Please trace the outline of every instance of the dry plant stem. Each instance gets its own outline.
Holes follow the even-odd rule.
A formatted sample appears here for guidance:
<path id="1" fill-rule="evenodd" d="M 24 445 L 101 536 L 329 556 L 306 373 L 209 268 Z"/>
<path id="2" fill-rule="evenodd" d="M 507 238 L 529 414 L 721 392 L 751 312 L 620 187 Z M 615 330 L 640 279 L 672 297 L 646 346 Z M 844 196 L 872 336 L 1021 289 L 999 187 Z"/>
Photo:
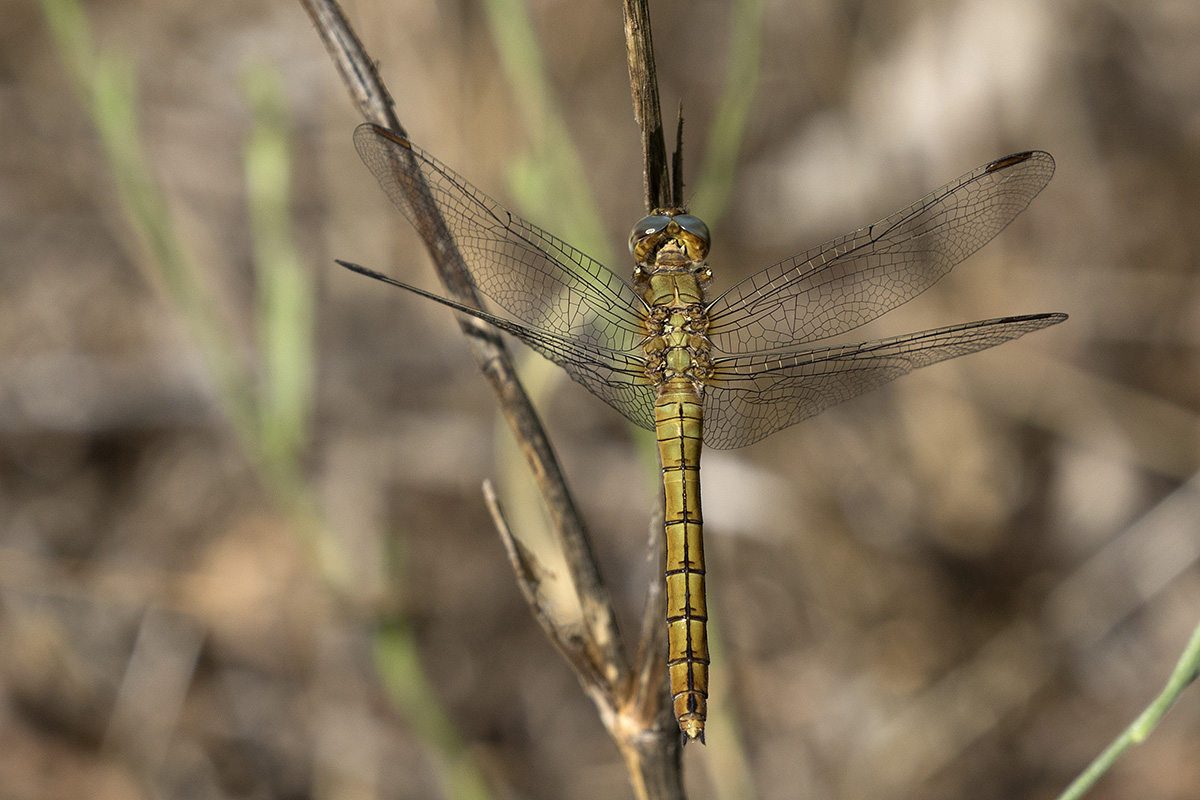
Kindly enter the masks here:
<path id="1" fill-rule="evenodd" d="M 683 208 L 685 204 L 684 199 L 683 165 L 683 132 L 684 122 L 682 101 L 680 101 L 678 112 L 678 118 L 676 134 L 676 145 L 672 157 L 671 175 L 672 179 L 671 188 L 671 206 L 678 208 Z"/>
<path id="2" fill-rule="evenodd" d="M 683 798 L 679 735 L 665 700 L 665 638 L 661 634 L 661 619 L 666 615 L 658 576 L 653 577 L 646 617 L 654 616 L 654 627 L 645 624 L 637 674 L 630 669 L 621 645 L 609 596 L 601 578 L 583 525 L 543 429 L 515 375 L 507 350 L 494 330 L 472 318 L 459 319 L 475 357 L 497 395 L 503 411 L 529 463 L 544 498 L 583 611 L 583 637 L 557 623 L 543 605 L 538 591 L 543 570 L 510 531 L 490 486 L 484 493 L 521 588 L 545 633 L 570 662 L 624 756 L 638 798 Z M 365 119 L 404 132 L 375 66 L 333 0 L 302 0 Z M 466 304 L 480 306 L 473 285 L 442 219 L 436 214 L 418 220 L 418 229 L 451 296 Z M 657 132 L 659 162 L 666 173 L 660 121 Z M 410 205 L 415 209 L 432 208 L 434 203 L 418 200 Z M 413 191 L 428 192 L 422 185 Z"/>
<path id="3" fill-rule="evenodd" d="M 595 673 L 590 661 L 580 657 L 582 652 L 564 627 L 558 624 L 544 602 L 540 589 L 547 573 L 530 550 L 513 534 L 501 507 L 497 494 L 490 480 L 485 480 L 482 487 L 485 501 L 494 524 L 504 546 L 519 587 L 546 635 L 581 677 L 581 682 L 587 690 L 603 689 L 605 683 L 602 676 Z M 603 714 L 612 714 L 614 697 L 608 691 L 601 691 L 599 695 L 592 697 Z"/>
<path id="4" fill-rule="evenodd" d="M 604 723 L 618 744 L 638 798 L 684 798 L 680 758 L 682 745 L 667 695 L 665 637 L 661 635 L 663 618 L 666 612 L 662 581 L 652 579 L 643 622 L 638 672 L 631 679 L 621 697 L 591 693 L 600 683 L 597 675 L 591 681 L 582 679 L 590 665 L 577 659 L 578 650 L 546 609 L 539 591 L 544 571 L 536 559 L 511 532 L 491 483 L 486 480 L 483 487 L 486 502 L 505 547 L 520 588 L 546 634 L 572 665 L 600 711 Z M 653 552 L 663 552 L 661 520 L 657 520 L 650 542 Z"/>
<path id="5" fill-rule="evenodd" d="M 646 210 L 671 207 L 675 204 L 669 194 L 670 186 L 660 103 L 658 91 L 650 23 L 648 0 L 624 0 L 623 5 L 629 72 L 635 118 L 641 130 L 645 171 Z"/>
<path id="6" fill-rule="evenodd" d="M 647 0 L 624 0 L 623 5 L 628 62 L 633 106 L 642 137 L 647 210 L 682 206 L 682 105 L 680 109 L 674 167 L 668 168 Z M 653 522 L 649 551 L 659 557 L 659 568 L 652 573 L 640 634 L 635 679 L 629 698 L 629 715 L 656 732 L 666 750 L 665 757 L 678 767 L 682 742 L 672 710 L 666 680 L 667 640 L 662 631 L 662 623 L 666 616 L 664 583 L 661 577 L 665 570 L 664 531 L 661 516 Z"/>
<path id="7" fill-rule="evenodd" d="M 378 73 L 375 62 L 368 57 L 363 46 L 336 2 L 323 0 L 300 0 L 312 19 L 346 86 L 365 119 L 407 136 L 395 112 L 394 103 Z"/>
<path id="8" fill-rule="evenodd" d="M 667 637 L 663 635 L 663 621 L 667 616 L 665 584 L 661 577 L 665 572 L 665 528 L 661 510 L 651 522 L 648 552 L 657 556 L 648 590 L 641 626 L 633 686 L 628 695 L 626 716 L 640 720 L 645 728 L 670 732 L 665 745 L 675 748 L 674 758 L 678 759 L 683 740 L 681 736 L 676 735 L 677 725 L 673 713 L 666 673 L 668 654 Z"/>
<path id="9" fill-rule="evenodd" d="M 641 625 L 636 670 L 619 716 L 625 735 L 621 749 L 638 798 L 685 798 L 681 759 L 684 742 L 673 713 L 667 678 L 667 639 L 663 630 L 663 621 L 667 615 L 665 583 L 661 577 L 665 570 L 665 530 L 662 517 L 659 513 L 651 522 L 649 552 L 657 555 L 651 577 Z"/>
<path id="10" fill-rule="evenodd" d="M 1200 676 L 1200 625 L 1193 632 L 1185 649 L 1162 691 L 1128 728 L 1117 737 L 1060 796 L 1057 800 L 1080 800 L 1113 765 L 1119 756 L 1131 747 L 1145 741 L 1165 714 L 1186 688 Z"/>
<path id="11" fill-rule="evenodd" d="M 496 332 L 473 319 L 459 320 L 474 355 L 496 393 L 504 413 L 526 457 L 548 507 L 553 525 L 580 599 L 587 636 L 585 655 L 610 688 L 618 686 L 627 668 L 608 594 L 601 580 L 581 518 L 570 495 L 545 432 L 516 376 L 509 353 Z M 375 67 L 338 5 L 330 0 L 300 0 L 312 18 L 343 79 L 365 119 L 403 133 L 390 96 Z M 443 220 L 436 214 L 418 220 L 418 228 L 443 282 L 456 300 L 479 308 L 478 297 Z M 431 208 L 433 204 L 419 201 L 412 205 L 417 209 Z M 429 192 L 424 185 L 415 191 Z"/>

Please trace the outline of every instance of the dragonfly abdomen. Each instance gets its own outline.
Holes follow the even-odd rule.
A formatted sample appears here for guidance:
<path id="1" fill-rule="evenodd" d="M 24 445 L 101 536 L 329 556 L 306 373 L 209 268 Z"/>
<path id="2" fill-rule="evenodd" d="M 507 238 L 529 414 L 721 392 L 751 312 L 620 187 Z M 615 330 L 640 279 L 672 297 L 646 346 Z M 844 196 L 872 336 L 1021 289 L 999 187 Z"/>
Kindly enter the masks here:
<path id="1" fill-rule="evenodd" d="M 682 731 L 691 739 L 702 738 L 707 708 L 709 656 L 707 641 L 707 616 L 700 494 L 699 465 L 702 442 L 702 408 L 700 399 L 690 381 L 678 378 L 662 386 L 655 406 L 656 432 L 664 487 L 665 513 L 667 612 L 668 630 L 668 667 L 674 712 Z"/>
<path id="2" fill-rule="evenodd" d="M 712 369 L 703 284 L 709 277 L 706 269 L 697 271 L 681 243 L 673 240 L 656 252 L 655 271 L 639 270 L 639 292 L 650 309 L 645 319 L 646 338 L 643 343 L 646 376 L 657 386 L 655 425 L 664 490 L 669 681 L 674 713 L 682 732 L 690 739 L 702 739 L 707 711 L 709 662 L 699 471 L 703 432 L 702 391 Z M 677 227 L 667 224 L 666 231 L 682 236 Z"/>
<path id="3" fill-rule="evenodd" d="M 649 425 L 652 404 L 665 490 L 670 677 L 674 709 L 682 730 L 692 739 L 704 736 L 709 662 L 699 481 L 703 402 L 708 408 L 709 446 L 741 447 L 921 366 L 981 350 L 1067 319 L 1064 314 L 1041 314 L 988 320 L 849 345 L 812 347 L 813 343 L 847 332 L 920 294 L 1003 229 L 1044 187 L 1054 172 L 1054 158 L 1040 150 L 1018 153 L 981 166 L 891 216 L 753 274 L 709 302 L 706 296 L 713 275 L 705 262 L 711 239 L 706 223 L 680 208 L 656 208 L 633 227 L 628 244 L 635 263 L 632 288 L 565 242 L 510 213 L 400 134 L 365 124 L 355 131 L 355 146 L 390 198 L 431 244 L 446 247 L 446 232 L 456 241 L 473 285 L 511 314 L 512 319 L 489 314 L 342 261 L 345 267 L 427 297 L 517 336 L 638 425 Z M 433 231 L 430 211 L 440 210 L 447 229 Z M 640 375 L 635 342 L 641 341 Z"/>

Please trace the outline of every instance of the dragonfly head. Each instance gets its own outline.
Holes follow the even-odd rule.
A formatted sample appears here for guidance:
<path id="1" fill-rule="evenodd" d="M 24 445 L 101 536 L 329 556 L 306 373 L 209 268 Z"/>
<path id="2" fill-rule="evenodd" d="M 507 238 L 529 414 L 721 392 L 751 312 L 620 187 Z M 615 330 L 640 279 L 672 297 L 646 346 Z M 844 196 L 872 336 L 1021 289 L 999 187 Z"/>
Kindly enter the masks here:
<path id="1" fill-rule="evenodd" d="M 703 262 L 709 249 L 710 235 L 706 224 L 699 218 L 675 209 L 658 210 L 653 214 L 642 219 L 635 225 L 630 237 L 629 246 L 636 263 L 640 269 L 664 268 L 676 270 Z"/>

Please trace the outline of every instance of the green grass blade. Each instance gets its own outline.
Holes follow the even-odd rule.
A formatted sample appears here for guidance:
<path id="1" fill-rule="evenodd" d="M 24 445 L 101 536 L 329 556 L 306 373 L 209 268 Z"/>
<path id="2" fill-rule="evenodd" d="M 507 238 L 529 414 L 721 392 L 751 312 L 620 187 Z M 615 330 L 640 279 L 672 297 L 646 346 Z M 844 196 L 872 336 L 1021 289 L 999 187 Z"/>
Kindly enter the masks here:
<path id="1" fill-rule="evenodd" d="M 695 183 L 696 190 L 690 204 L 693 211 L 704 219 L 713 229 L 717 226 L 730 200 L 738 159 L 749 123 L 760 75 L 765 7 L 763 0 L 735 0 L 731 21 L 731 45 L 726 83 L 712 127 L 708 134 L 706 151 L 699 176 Z"/>
<path id="2" fill-rule="evenodd" d="M 483 776 L 476 766 L 458 732 L 436 700 L 436 695 L 419 660 L 416 642 L 411 629 L 403 624 L 389 624 L 381 627 L 374 636 L 374 655 L 377 671 L 382 677 L 392 700 L 418 735 L 431 746 L 430 753 L 436 762 L 446 796 L 462 800 L 489 800 L 491 795 Z"/>
<path id="3" fill-rule="evenodd" d="M 295 470 L 308 438 L 315 359 L 313 340 L 315 304 L 311 275 L 303 267 L 294 243 L 290 214 L 291 182 L 290 124 L 285 109 L 282 80 L 274 68 L 260 67 L 249 69 L 244 78 L 245 90 L 253 112 L 253 129 L 245 147 L 245 166 L 249 212 L 254 247 L 258 297 L 256 322 L 261 371 L 260 381 L 261 447 L 267 462 L 283 472 Z"/>
<path id="4" fill-rule="evenodd" d="M 124 58 L 94 52 L 84 14 L 76 0 L 43 0 L 42 6 L 63 59 L 74 76 L 97 131 L 110 166 L 121 210 L 147 253 L 139 264 L 151 282 L 163 285 L 171 301 L 178 307 L 213 377 L 223 403 L 237 433 L 252 454 L 255 450 L 257 416 L 250 372 L 239 356 L 239 349 L 198 271 L 185 249 L 167 211 L 167 205 L 147 161 L 137 122 L 137 98 L 132 65 Z"/>
<path id="5" fill-rule="evenodd" d="M 1079 800 L 1112 766 L 1121 755 L 1132 746 L 1143 742 L 1182 693 L 1200 674 L 1200 625 L 1195 630 L 1170 676 L 1163 690 L 1129 727 L 1108 746 L 1068 787 L 1057 800 Z"/>

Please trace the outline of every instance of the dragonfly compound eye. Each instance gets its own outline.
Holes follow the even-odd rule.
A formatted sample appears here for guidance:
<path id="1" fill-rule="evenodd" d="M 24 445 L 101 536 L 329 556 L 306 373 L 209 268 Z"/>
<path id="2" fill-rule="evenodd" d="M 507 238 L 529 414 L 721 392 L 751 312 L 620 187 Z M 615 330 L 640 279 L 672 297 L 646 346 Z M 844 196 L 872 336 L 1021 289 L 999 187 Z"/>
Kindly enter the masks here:
<path id="1" fill-rule="evenodd" d="M 664 215 L 651 215 L 643 218 L 634 226 L 629 242 L 630 250 L 638 264 L 646 264 L 651 257 L 654 247 L 671 221 L 671 217 Z"/>
<path id="2" fill-rule="evenodd" d="M 691 260 L 698 262 L 703 260 L 707 255 L 710 243 L 710 234 L 707 226 L 700 218 L 687 214 L 677 214 L 670 219 L 677 227 L 679 231 L 677 235 Z"/>
<path id="3" fill-rule="evenodd" d="M 703 242 L 706 248 L 709 244 L 711 240 L 710 232 L 706 224 L 698 217 L 688 214 L 680 214 L 674 216 L 672 219 L 682 230 L 690 234 Z"/>
<path id="4" fill-rule="evenodd" d="M 674 240 L 687 254 L 687 258 L 693 261 L 702 261 L 707 255 L 710 239 L 709 231 L 705 223 L 697 217 L 687 214 L 668 213 L 646 216 L 635 225 L 629 241 L 630 250 L 637 264 L 648 265 L 653 261 L 656 250 L 669 239 Z"/>

